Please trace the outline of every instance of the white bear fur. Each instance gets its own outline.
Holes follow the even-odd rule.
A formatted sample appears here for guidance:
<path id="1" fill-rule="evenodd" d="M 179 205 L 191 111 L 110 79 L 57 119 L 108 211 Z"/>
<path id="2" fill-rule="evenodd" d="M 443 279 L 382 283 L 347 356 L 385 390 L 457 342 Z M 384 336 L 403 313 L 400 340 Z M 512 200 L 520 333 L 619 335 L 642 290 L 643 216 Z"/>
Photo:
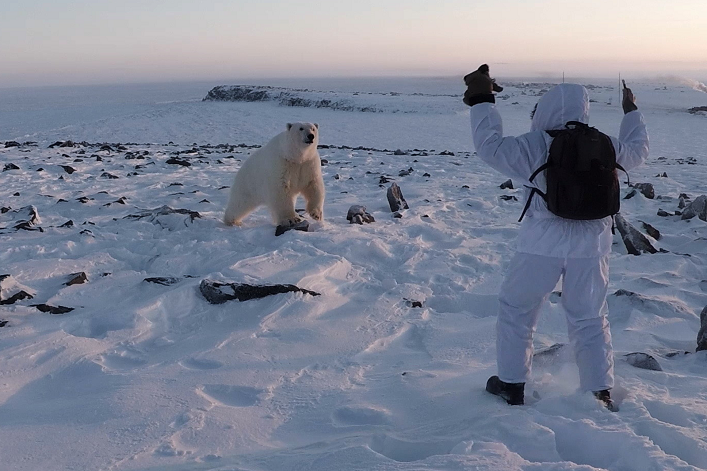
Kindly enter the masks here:
<path id="1" fill-rule="evenodd" d="M 243 164 L 235 176 L 224 217 L 224 223 L 228 225 L 241 225 L 243 218 L 261 205 L 267 205 L 276 224 L 289 226 L 299 222 L 303 219 L 295 213 L 295 203 L 298 194 L 302 194 L 306 200 L 306 210 L 314 220 L 322 220 L 325 191 L 321 170 L 321 162 L 317 149 L 319 133 L 317 124 L 307 123 L 288 123 L 286 130 L 273 138 L 264 146 L 253 153 Z"/>

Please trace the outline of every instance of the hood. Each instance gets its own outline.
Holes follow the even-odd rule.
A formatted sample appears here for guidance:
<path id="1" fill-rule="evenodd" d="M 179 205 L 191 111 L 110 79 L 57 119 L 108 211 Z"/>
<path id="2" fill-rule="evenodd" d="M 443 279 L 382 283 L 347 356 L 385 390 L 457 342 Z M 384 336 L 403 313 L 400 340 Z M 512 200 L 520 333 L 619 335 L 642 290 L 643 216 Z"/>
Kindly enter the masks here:
<path id="1" fill-rule="evenodd" d="M 540 98 L 533 116 L 531 126 L 531 131 L 545 131 L 559 129 L 563 129 L 565 124 L 569 121 L 577 121 L 588 124 L 589 116 L 589 101 L 588 92 L 585 87 L 575 84 L 563 83 L 553 87 Z"/>

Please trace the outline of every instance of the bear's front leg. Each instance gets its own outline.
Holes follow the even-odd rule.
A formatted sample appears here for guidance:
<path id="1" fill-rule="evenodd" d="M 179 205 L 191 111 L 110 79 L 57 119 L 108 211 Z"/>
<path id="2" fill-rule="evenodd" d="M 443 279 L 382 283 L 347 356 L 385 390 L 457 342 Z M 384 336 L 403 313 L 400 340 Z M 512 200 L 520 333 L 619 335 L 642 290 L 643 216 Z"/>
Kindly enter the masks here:
<path id="1" fill-rule="evenodd" d="M 316 220 L 323 220 L 323 208 L 325 193 L 323 180 L 321 177 L 313 180 L 305 188 L 302 193 L 307 202 L 306 207 L 306 211 Z"/>
<path id="2" fill-rule="evenodd" d="M 302 221 L 304 219 L 298 215 L 295 210 L 295 197 L 287 195 L 285 192 L 276 196 L 273 202 L 273 205 L 271 209 L 273 218 L 277 225 L 290 226 L 294 225 Z"/>

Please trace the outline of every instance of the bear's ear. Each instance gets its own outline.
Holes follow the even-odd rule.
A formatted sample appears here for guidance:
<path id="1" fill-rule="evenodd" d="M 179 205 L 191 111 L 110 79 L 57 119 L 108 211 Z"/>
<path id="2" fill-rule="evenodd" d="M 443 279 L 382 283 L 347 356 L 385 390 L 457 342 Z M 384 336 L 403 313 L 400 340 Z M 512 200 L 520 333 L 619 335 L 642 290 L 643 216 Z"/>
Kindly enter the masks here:
<path id="1" fill-rule="evenodd" d="M 318 129 L 319 129 L 319 127 L 318 123 L 314 123 L 315 128 Z"/>
<path id="2" fill-rule="evenodd" d="M 292 128 L 293 124 L 291 123 L 287 123 L 287 129 L 288 131 Z"/>

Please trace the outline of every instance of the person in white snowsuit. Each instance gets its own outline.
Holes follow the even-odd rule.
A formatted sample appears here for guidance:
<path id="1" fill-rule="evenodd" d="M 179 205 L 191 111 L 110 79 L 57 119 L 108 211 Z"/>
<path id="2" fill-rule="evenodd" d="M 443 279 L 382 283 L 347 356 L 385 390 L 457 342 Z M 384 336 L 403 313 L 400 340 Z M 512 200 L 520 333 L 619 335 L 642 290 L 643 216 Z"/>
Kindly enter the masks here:
<path id="1" fill-rule="evenodd" d="M 566 313 L 568 332 L 580 374 L 580 389 L 591 392 L 611 410 L 617 410 L 611 400 L 609 391 L 614 385 L 614 363 L 606 297 L 609 277 L 609 255 L 612 243 L 612 219 L 574 220 L 559 217 L 550 212 L 544 199 L 536 195 L 531 201 L 520 228 L 516 253 L 511 261 L 499 295 L 500 307 L 497 323 L 497 359 L 498 375 L 489 379 L 487 390 L 504 398 L 511 404 L 523 404 L 524 383 L 530 379 L 533 354 L 533 338 L 541 307 L 561 278 L 562 282 L 561 303 Z M 552 88 L 541 97 L 533 114 L 530 132 L 516 137 L 504 137 L 501 117 L 496 107 L 492 92 L 501 88 L 489 77 L 488 66 L 484 65 L 464 79 L 467 85 L 464 102 L 469 105 L 473 140 L 477 155 L 494 169 L 526 185 L 526 202 L 532 186 L 546 192 L 543 171 L 530 183 L 531 174 L 547 161 L 552 138 L 546 131 L 563 129 L 569 120 L 588 124 L 589 112 L 588 92 L 582 85 L 563 83 Z M 611 137 L 618 164 L 628 171 L 644 162 L 649 152 L 648 135 L 642 114 L 638 111 L 630 89 L 624 88 L 624 114 L 618 138 Z"/>

